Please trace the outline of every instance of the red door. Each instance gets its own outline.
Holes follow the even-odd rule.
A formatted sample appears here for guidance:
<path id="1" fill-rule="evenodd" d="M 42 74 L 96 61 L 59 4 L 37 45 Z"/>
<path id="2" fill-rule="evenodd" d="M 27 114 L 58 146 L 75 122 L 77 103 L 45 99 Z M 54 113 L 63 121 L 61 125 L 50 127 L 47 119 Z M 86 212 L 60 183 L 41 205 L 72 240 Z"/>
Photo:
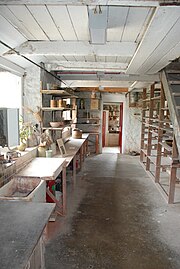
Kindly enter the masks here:
<path id="1" fill-rule="evenodd" d="M 102 130 L 102 147 L 105 147 L 105 143 L 106 131 L 106 111 L 103 111 L 103 115 Z"/>
<path id="2" fill-rule="evenodd" d="M 123 121 L 123 103 L 121 103 L 120 106 L 120 110 L 119 125 L 119 141 L 120 153 L 122 153 L 122 135 Z"/>

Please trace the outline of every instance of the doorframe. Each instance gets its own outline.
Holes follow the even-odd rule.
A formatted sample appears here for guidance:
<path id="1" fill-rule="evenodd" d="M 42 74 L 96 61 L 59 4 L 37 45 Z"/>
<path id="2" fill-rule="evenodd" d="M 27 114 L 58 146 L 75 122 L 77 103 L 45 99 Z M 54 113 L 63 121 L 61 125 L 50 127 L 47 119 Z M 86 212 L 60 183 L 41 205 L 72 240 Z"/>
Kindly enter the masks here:
<path id="1" fill-rule="evenodd" d="M 121 103 L 118 105 L 120 105 L 120 109 L 119 122 L 119 141 L 120 153 L 122 153 L 122 141 L 123 127 L 123 102 L 119 102 Z"/>

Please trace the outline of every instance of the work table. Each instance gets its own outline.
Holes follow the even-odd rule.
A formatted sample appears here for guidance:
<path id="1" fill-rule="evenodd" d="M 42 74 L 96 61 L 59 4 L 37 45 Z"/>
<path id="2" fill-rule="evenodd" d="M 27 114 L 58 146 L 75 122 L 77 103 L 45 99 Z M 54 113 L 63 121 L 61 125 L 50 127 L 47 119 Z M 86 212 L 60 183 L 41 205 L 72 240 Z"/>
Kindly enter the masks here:
<path id="1" fill-rule="evenodd" d="M 0 269 L 25 269 L 31 255 L 41 236 L 47 222 L 54 208 L 54 204 L 40 203 L 19 202 L 11 201 L 0 201 L 0 240 L 1 241 L 0 248 Z"/>
<path id="2" fill-rule="evenodd" d="M 25 177 L 30 178 L 35 177 L 39 178 L 43 180 L 55 180 L 56 178 L 62 170 L 66 162 L 65 158 L 55 159 L 57 158 L 36 157 L 38 158 L 34 158 L 24 169 L 23 168 L 20 172 L 15 175 L 18 177 Z"/>

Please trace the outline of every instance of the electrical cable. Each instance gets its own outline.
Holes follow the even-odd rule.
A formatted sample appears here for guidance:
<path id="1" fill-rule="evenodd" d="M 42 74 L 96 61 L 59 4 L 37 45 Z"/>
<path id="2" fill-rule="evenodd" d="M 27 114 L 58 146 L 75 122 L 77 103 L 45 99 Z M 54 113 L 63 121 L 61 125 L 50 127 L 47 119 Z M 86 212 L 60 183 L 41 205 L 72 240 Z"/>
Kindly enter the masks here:
<path id="1" fill-rule="evenodd" d="M 42 66 L 38 64 L 32 60 L 21 54 L 20 53 L 20 52 L 10 46 L 1 40 L 0 39 L 0 43 L 9 49 L 15 52 L 15 53 L 23 58 L 28 61 L 40 68 L 55 78 L 61 82 L 68 87 L 68 85 L 62 80 L 57 76 L 52 73 Z"/>

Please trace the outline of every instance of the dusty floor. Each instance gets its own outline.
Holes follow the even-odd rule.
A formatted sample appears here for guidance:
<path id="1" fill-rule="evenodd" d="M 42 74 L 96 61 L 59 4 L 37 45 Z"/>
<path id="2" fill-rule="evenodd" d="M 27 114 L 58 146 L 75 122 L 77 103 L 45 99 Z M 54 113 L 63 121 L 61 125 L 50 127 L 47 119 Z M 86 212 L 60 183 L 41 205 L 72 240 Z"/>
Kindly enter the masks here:
<path id="1" fill-rule="evenodd" d="M 125 155 L 107 153 L 92 157 L 88 157 L 85 162 L 81 174 L 78 174 L 76 185 L 68 184 L 68 213 L 66 217 L 59 217 L 55 223 L 49 223 L 45 234 L 46 244 L 46 269 L 165 269 L 180 269 L 180 205 L 172 205 L 168 206 L 150 179 L 146 174 L 139 163 L 139 158 Z"/>

